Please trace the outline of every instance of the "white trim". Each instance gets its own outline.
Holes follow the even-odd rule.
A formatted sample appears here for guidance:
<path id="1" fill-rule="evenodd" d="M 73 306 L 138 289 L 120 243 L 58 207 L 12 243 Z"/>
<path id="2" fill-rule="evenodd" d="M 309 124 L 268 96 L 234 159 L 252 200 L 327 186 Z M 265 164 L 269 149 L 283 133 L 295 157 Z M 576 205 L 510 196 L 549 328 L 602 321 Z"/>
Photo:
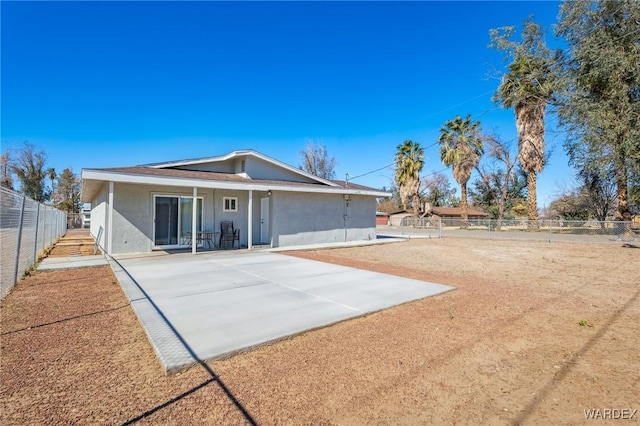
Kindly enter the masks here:
<path id="1" fill-rule="evenodd" d="M 338 194 L 365 195 L 379 197 L 391 197 L 391 193 L 378 190 L 364 190 L 352 188 L 336 187 L 322 187 L 314 188 L 307 186 L 304 187 L 300 186 L 277 185 L 260 183 L 244 182 L 230 182 L 196 179 L 180 178 L 164 176 L 156 176 L 142 175 L 130 173 L 108 171 L 104 171 L 93 169 L 82 169 L 82 181 L 92 180 L 109 181 L 136 184 L 160 185 L 182 187 L 193 187 L 238 190 L 270 191 L 296 192 Z"/>
<path id="2" fill-rule="evenodd" d="M 223 212 L 238 212 L 238 197 L 223 196 Z M 228 209 L 226 205 L 227 203 L 227 199 L 229 202 L 229 207 Z M 232 206 L 233 203 L 233 208 Z"/>
<path id="3" fill-rule="evenodd" d="M 193 186 L 192 210 L 192 254 L 196 254 L 197 248 L 197 214 L 198 206 L 197 187 Z M 201 218 L 201 226 L 204 218 L 205 217 Z M 204 209 L 202 212 L 202 216 L 204 216 Z"/>
<path id="4" fill-rule="evenodd" d="M 236 157 L 245 156 L 250 156 L 261 159 L 276 166 L 283 168 L 289 171 L 313 180 L 322 183 L 335 187 L 340 186 L 334 182 L 319 177 L 265 155 L 253 150 L 237 150 L 223 156 L 209 157 L 196 159 L 172 161 L 170 162 L 149 164 L 144 166 L 158 169 L 182 166 L 225 161 Z"/>
<path id="5" fill-rule="evenodd" d="M 252 235 L 253 229 L 252 231 L 253 213 L 253 191 L 249 189 L 248 194 L 248 229 L 247 233 L 248 245 L 248 250 L 252 250 Z"/>
<path id="6" fill-rule="evenodd" d="M 152 225 L 152 233 L 151 250 L 164 249 L 186 248 L 188 244 L 182 244 L 183 236 L 181 232 L 182 214 L 181 199 L 192 199 L 192 210 L 196 210 L 199 203 L 202 207 L 200 221 L 201 226 L 200 231 L 204 228 L 205 213 L 204 206 L 204 194 L 197 196 L 197 200 L 194 205 L 192 195 L 187 195 L 183 193 L 151 192 L 152 213 L 151 217 Z M 156 245 L 156 200 L 158 197 L 171 198 L 178 198 L 178 239 L 176 244 Z M 197 224 L 197 213 L 196 215 L 196 226 Z M 195 231 L 198 231 L 197 226 Z"/>
<path id="7" fill-rule="evenodd" d="M 109 256 L 112 256 L 113 236 L 113 215 L 114 185 L 114 181 L 109 181 L 109 188 L 108 201 L 109 205 L 108 218 L 108 224 L 109 222 L 107 233 L 107 238 L 108 242 L 107 247 L 107 252 Z"/>

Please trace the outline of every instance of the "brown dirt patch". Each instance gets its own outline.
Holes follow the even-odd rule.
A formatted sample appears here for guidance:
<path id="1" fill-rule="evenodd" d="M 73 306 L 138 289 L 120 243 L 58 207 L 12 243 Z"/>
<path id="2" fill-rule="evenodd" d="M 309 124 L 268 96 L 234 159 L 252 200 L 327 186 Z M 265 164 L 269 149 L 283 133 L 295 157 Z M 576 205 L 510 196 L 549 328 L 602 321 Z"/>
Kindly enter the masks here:
<path id="1" fill-rule="evenodd" d="M 68 230 L 66 234 L 53 248 L 47 256 L 50 257 L 85 256 L 92 255 L 94 254 L 94 244 L 95 240 L 90 235 L 89 230 L 83 229 L 74 229 L 72 230 Z M 96 254 L 101 254 L 101 252 L 98 248 Z"/>
<path id="2" fill-rule="evenodd" d="M 640 251 L 618 245 L 469 240 L 452 238 L 439 240 L 416 240 L 399 244 L 298 253 L 294 255 L 457 286 L 458 290 L 317 330 L 222 361 L 209 363 L 210 370 L 221 378 L 218 382 L 201 365 L 175 376 L 165 377 L 134 315 L 108 267 L 36 273 L 22 281 L 1 304 L 1 397 L 0 424 L 120 424 L 142 416 L 141 424 L 241 424 L 249 416 L 259 424 L 584 424 L 584 408 L 640 409 L 640 279 Z"/>

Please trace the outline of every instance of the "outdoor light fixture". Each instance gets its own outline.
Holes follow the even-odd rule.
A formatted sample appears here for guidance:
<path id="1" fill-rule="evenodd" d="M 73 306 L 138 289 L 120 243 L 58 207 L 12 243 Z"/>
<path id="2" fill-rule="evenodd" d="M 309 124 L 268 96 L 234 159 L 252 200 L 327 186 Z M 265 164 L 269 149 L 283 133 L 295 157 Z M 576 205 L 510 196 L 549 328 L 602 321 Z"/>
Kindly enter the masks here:
<path id="1" fill-rule="evenodd" d="M 271 196 L 272 194 L 271 190 L 268 190 L 267 193 L 268 196 Z"/>
<path id="2" fill-rule="evenodd" d="M 344 199 L 348 201 L 349 199 L 350 201 L 350 196 L 349 194 L 345 194 L 344 197 Z"/>

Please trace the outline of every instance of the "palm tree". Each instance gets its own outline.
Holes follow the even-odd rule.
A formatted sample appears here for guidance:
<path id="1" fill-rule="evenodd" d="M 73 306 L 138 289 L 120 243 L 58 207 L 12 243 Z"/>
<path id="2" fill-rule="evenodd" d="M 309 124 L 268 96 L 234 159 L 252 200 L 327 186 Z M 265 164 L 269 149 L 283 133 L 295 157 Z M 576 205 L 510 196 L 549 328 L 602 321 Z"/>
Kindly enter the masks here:
<path id="1" fill-rule="evenodd" d="M 397 146 L 396 160 L 396 172 L 395 177 L 404 211 L 408 209 L 408 201 L 411 197 L 414 213 L 417 216 L 419 207 L 419 197 L 418 192 L 420 181 L 419 174 L 423 167 L 424 163 L 424 149 L 417 143 L 410 140 L 405 140 L 404 143 Z"/>
<path id="2" fill-rule="evenodd" d="M 458 115 L 452 120 L 447 121 L 440 130 L 440 135 L 438 142 L 440 145 L 440 153 L 441 161 L 448 167 L 452 167 L 454 179 L 460 184 L 461 190 L 461 214 L 462 220 L 466 222 L 468 217 L 467 212 L 467 183 L 473 170 L 478 164 L 481 157 L 484 151 L 483 142 L 479 131 L 480 122 L 471 120 L 471 116 L 468 114 L 464 120 Z"/>
<path id="3" fill-rule="evenodd" d="M 518 138 L 518 160 L 527 175 L 528 187 L 528 216 L 530 229 L 536 229 L 538 216 L 536 186 L 538 173 L 542 171 L 545 161 L 544 121 L 545 109 L 553 94 L 552 84 L 554 80 L 552 55 L 544 42 L 541 27 L 530 20 L 526 20 L 520 44 L 509 40 L 514 31 L 513 26 L 491 31 L 493 47 L 506 51 L 513 60 L 508 66 L 508 72 L 504 75 L 494 98 L 506 108 L 514 108 Z"/>
<path id="4" fill-rule="evenodd" d="M 51 189 L 49 193 L 49 198 L 52 199 L 54 206 L 58 200 L 55 200 L 55 180 L 57 176 L 54 167 L 49 167 L 46 172 L 46 176 L 50 178 L 51 184 Z"/>

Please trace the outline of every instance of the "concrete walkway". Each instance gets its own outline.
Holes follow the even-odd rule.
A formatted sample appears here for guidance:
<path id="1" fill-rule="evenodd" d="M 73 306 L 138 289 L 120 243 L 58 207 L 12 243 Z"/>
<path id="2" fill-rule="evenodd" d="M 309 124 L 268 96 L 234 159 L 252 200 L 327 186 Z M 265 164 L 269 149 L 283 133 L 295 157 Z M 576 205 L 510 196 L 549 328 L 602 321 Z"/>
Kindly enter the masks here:
<path id="1" fill-rule="evenodd" d="M 37 269 L 41 270 L 64 269 L 94 266 L 107 265 L 108 263 L 104 255 L 93 255 L 91 256 L 77 256 L 55 257 L 48 257 L 42 260 Z"/>
<path id="2" fill-rule="evenodd" d="M 96 255 L 86 255 L 89 253 L 94 253 L 94 246 L 95 242 L 88 229 L 69 229 L 65 234 L 54 246 L 48 257 L 44 258 L 38 265 L 37 270 L 44 270 L 79 268 L 93 266 L 107 265 L 108 263 L 104 255 L 100 254 Z"/>
<path id="3" fill-rule="evenodd" d="M 452 287 L 303 259 L 270 252 L 236 252 L 205 252 L 197 255 L 188 254 L 124 256 L 109 261 L 142 324 L 162 364 L 168 373 L 178 372 L 197 362 L 225 357 L 252 347 L 400 304 L 449 291 Z"/>

